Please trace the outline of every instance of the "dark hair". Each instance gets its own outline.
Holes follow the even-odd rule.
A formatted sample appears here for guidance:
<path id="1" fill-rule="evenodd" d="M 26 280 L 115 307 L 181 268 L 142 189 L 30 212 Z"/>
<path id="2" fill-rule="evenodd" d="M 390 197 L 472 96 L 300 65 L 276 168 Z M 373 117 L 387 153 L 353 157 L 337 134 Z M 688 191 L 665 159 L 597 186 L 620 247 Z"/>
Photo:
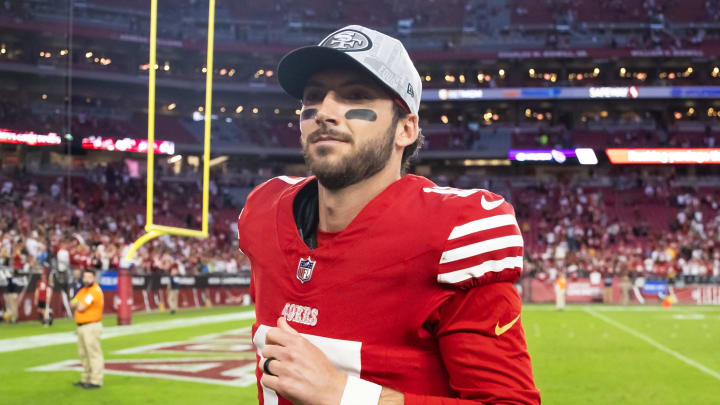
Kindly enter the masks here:
<path id="1" fill-rule="evenodd" d="M 405 148 L 402 155 L 401 164 L 401 174 L 406 174 L 409 169 L 411 160 L 417 157 L 419 151 L 422 147 L 424 143 L 424 136 L 419 128 L 418 130 L 418 136 L 415 142 Z M 393 103 L 393 110 L 394 114 L 393 121 L 393 126 L 397 125 L 399 120 L 406 117 L 410 113 L 396 103 Z"/>
<path id="2" fill-rule="evenodd" d="M 83 271 L 83 275 L 85 273 L 91 273 L 94 277 L 96 274 L 95 270 L 91 269 L 84 269 Z"/>

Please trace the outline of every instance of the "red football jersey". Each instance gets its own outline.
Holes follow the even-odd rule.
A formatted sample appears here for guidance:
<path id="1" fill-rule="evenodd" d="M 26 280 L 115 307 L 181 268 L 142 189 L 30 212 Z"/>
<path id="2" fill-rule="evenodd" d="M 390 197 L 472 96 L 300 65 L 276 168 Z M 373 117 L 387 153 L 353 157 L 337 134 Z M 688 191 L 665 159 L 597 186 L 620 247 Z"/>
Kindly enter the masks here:
<path id="1" fill-rule="evenodd" d="M 439 187 L 424 177 L 405 175 L 370 201 L 341 233 L 323 234 L 320 246 L 311 250 L 299 234 L 292 205 L 298 192 L 316 178 L 277 177 L 257 187 L 250 195 L 238 220 L 239 248 L 251 260 L 251 294 L 256 304 L 256 321 L 253 327 L 253 341 L 260 354 L 269 328 L 276 326 L 277 318 L 283 315 L 295 329 L 322 350 L 334 365 L 343 372 L 405 393 L 405 404 L 461 404 L 465 398 L 471 402 L 533 404 L 540 403 L 539 391 L 535 387 L 520 317 L 521 301 L 513 285 L 522 270 L 523 242 L 511 205 L 495 194 L 479 189 L 467 190 Z M 269 405 L 290 403 L 259 383 L 262 371 L 257 367 L 259 403 Z"/>

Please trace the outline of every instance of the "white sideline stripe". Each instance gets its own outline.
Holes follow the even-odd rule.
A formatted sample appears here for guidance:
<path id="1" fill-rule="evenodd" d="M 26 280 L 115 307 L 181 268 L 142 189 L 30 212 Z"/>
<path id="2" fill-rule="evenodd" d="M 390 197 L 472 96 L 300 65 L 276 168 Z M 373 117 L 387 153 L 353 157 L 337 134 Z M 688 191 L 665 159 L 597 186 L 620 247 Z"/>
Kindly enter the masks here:
<path id="1" fill-rule="evenodd" d="M 517 225 L 514 215 L 504 214 L 477 220 L 461 225 L 454 227 L 448 239 L 451 240 L 465 236 L 474 233 L 509 225 Z"/>
<path id="2" fill-rule="evenodd" d="M 689 305 L 674 306 L 670 308 L 664 308 L 656 306 L 627 306 L 599 304 L 589 307 L 583 304 L 576 304 L 570 303 L 565 307 L 565 311 L 585 311 L 589 309 L 599 312 L 660 312 L 664 313 L 707 312 L 718 312 L 718 307 L 708 307 Z M 552 304 L 526 304 L 522 306 L 524 311 L 550 311 L 554 312 L 558 309 Z"/>
<path id="3" fill-rule="evenodd" d="M 126 326 L 116 326 L 104 327 L 102 333 L 102 339 L 166 330 L 171 329 L 182 328 L 206 324 L 254 319 L 255 315 L 254 311 L 244 311 L 246 312 L 208 316 L 198 316 L 190 318 L 182 318 L 164 321 L 150 322 Z M 41 347 L 77 342 L 77 334 L 74 332 L 64 332 L 60 333 L 56 333 L 5 339 L 0 340 L 0 352 L 8 352 Z"/>
<path id="4" fill-rule="evenodd" d="M 719 380 L 720 380 L 720 373 L 717 372 L 661 344 L 643 334 L 632 329 L 605 316 L 595 312 L 590 309 L 585 309 L 585 312 L 614 326 L 644 341 L 658 349 L 699 370 Z"/>
<path id="5" fill-rule="evenodd" d="M 482 264 L 459 270 L 443 274 L 439 274 L 437 278 L 439 283 L 456 283 L 475 277 L 480 277 L 489 272 L 499 272 L 505 269 L 518 267 L 522 268 L 523 264 L 523 256 L 516 256 L 514 257 L 507 257 L 500 260 L 490 260 L 482 263 Z"/>
<path id="6" fill-rule="evenodd" d="M 103 372 L 107 374 L 135 377 L 141 377 L 202 383 L 235 387 L 245 387 L 253 385 L 257 382 L 254 372 L 256 364 L 252 363 L 235 370 L 242 377 L 232 380 L 221 380 L 197 377 L 188 377 L 169 374 L 155 373 L 151 373 L 139 371 L 125 371 L 109 369 L 106 368 Z M 48 372 L 49 371 L 82 371 L 82 367 L 78 364 L 80 360 L 66 360 L 61 362 L 25 369 L 28 371 Z M 131 362 L 136 361 L 145 363 L 183 361 L 188 359 L 170 358 L 157 358 L 155 359 L 136 359 L 106 360 L 106 363 L 111 362 Z M 213 360 L 213 358 L 199 358 L 196 360 Z M 228 360 L 221 357 L 216 360 Z"/>
<path id="7" fill-rule="evenodd" d="M 471 244 L 443 252 L 440 262 L 442 264 L 451 262 L 493 251 L 511 247 L 523 247 L 523 240 L 521 235 L 511 235 L 487 240 Z"/>

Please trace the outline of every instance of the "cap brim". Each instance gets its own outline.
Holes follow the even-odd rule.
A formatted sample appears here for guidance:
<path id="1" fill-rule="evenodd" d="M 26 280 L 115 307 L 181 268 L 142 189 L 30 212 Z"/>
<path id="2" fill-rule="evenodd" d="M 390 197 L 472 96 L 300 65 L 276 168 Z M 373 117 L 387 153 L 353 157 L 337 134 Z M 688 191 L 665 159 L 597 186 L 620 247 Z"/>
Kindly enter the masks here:
<path id="1" fill-rule="evenodd" d="M 278 80 L 282 88 L 289 94 L 298 99 L 302 99 L 304 89 L 308 81 L 314 74 L 324 70 L 333 69 L 352 68 L 367 72 L 373 77 L 375 76 L 359 62 L 344 52 L 331 48 L 316 46 L 309 46 L 294 50 L 283 57 L 278 66 L 277 71 Z"/>

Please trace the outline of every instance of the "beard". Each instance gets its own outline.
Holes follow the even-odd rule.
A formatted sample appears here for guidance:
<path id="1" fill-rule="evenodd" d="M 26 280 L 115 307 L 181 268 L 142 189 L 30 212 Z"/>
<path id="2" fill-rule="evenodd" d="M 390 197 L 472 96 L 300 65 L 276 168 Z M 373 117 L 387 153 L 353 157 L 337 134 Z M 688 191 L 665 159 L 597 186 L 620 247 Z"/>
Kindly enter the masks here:
<path id="1" fill-rule="evenodd" d="M 304 158 L 307 166 L 325 188 L 332 190 L 338 190 L 349 186 L 371 177 L 384 169 L 391 156 L 394 139 L 394 134 L 397 121 L 393 119 L 393 122 L 385 132 L 384 136 L 366 143 L 356 148 L 352 137 L 347 134 L 327 128 L 324 124 L 321 128 L 310 134 L 302 146 Z M 322 159 L 333 153 L 330 147 L 321 146 L 316 148 L 316 156 L 310 153 L 309 148 L 323 133 L 347 143 L 351 146 L 351 151 L 335 161 L 329 161 L 329 159 Z"/>

